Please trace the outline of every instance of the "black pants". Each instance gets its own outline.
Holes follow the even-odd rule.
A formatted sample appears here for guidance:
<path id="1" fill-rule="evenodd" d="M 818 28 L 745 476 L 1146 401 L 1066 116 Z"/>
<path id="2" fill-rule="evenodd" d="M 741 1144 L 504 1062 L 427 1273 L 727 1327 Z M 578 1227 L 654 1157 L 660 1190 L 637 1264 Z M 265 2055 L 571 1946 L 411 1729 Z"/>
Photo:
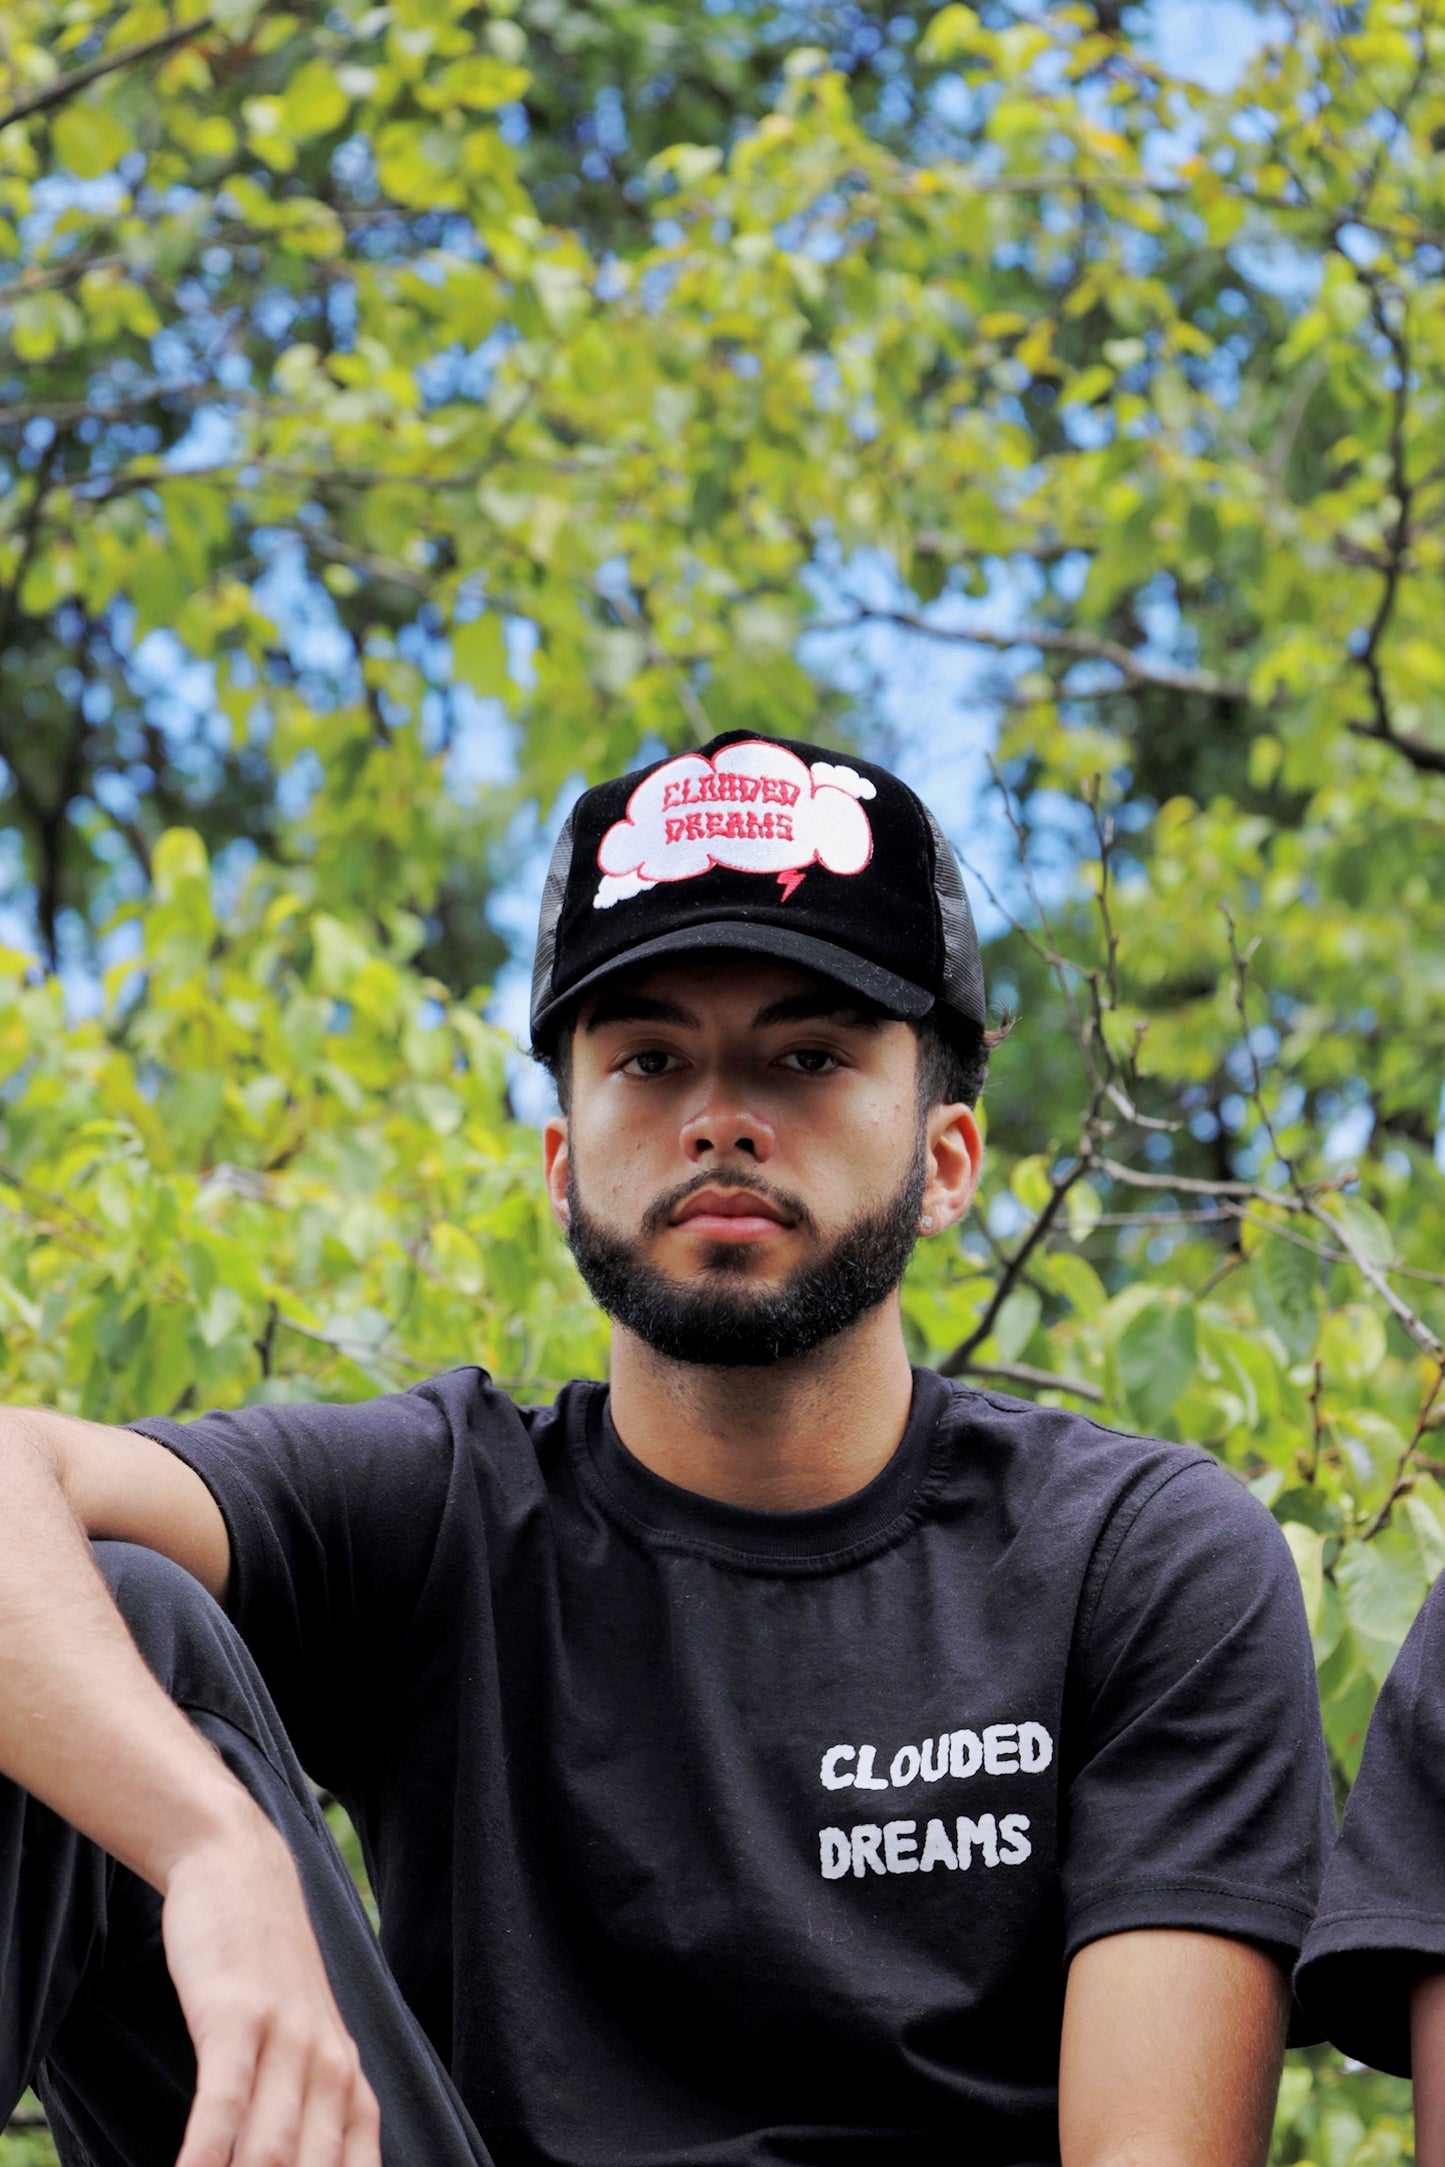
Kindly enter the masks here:
<path id="1" fill-rule="evenodd" d="M 19 1788 L 0 1777 L 0 2128 L 29 2083 L 40 2091 L 65 2167 L 174 2167 L 194 2089 L 195 2059 L 162 1953 L 159 1898 L 153 1890 Z M 487 2167 L 488 2156 L 440 2062 L 407 2008 L 376 1943 L 360 1901 L 248 1652 L 219 1607 L 187 1573 L 154 1553 L 125 1544 L 101 1543 L 95 1555 L 141 1652 L 159 1680 L 281 1832 L 295 1858 L 335 1996 L 381 2106 L 385 2167 Z"/>

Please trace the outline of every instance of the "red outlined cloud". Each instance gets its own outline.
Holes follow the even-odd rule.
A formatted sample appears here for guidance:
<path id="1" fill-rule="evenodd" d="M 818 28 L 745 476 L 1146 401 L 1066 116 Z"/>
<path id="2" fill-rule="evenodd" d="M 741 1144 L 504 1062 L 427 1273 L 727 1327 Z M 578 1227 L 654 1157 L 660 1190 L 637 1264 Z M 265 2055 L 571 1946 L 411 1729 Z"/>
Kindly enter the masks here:
<path id="1" fill-rule="evenodd" d="M 862 801 L 875 796 L 874 784 L 843 764 L 820 761 L 810 767 L 787 749 L 758 739 L 726 746 L 711 760 L 700 754 L 685 754 L 656 769 L 633 791 L 625 818 L 608 829 L 598 852 L 601 879 L 593 906 L 606 909 L 660 882 L 694 879 L 715 865 L 777 877 L 787 897 L 814 863 L 843 876 L 860 873 L 872 856 L 872 829 Z"/>

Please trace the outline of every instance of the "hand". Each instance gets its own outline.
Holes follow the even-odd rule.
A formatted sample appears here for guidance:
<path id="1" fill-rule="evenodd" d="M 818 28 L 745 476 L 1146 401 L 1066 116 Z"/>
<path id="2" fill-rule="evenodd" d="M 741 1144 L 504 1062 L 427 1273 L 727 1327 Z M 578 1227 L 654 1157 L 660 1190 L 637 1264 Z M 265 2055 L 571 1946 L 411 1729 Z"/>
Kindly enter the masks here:
<path id="1" fill-rule="evenodd" d="M 198 2059 L 196 2093 L 177 2167 L 381 2167 L 379 2110 L 332 1994 L 293 1861 L 282 1839 L 257 1810 L 248 1806 L 224 1838 L 213 1837 L 188 1850 L 170 1871 L 161 1915 L 166 1958 Z"/>

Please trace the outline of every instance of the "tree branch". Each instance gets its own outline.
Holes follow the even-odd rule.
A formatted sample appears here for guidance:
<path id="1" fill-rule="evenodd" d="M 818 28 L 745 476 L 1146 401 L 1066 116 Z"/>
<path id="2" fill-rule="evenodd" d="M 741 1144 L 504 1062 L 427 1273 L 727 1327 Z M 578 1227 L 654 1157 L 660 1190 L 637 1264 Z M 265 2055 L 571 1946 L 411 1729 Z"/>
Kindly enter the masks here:
<path id="1" fill-rule="evenodd" d="M 1304 1184 L 1293 1161 L 1282 1148 L 1263 1098 L 1263 1081 L 1248 1019 L 1246 997 L 1248 965 L 1255 943 L 1247 952 L 1239 948 L 1234 921 L 1226 907 L 1224 912 L 1234 973 L 1235 1003 L 1251 1071 L 1251 1096 L 1273 1151 L 1285 1169 L 1298 1208 L 1315 1220 L 1388 1308 L 1409 1338 L 1435 1363 L 1445 1368 L 1445 1343 L 1390 1285 L 1381 1268 L 1366 1255 L 1345 1222 L 1325 1211 L 1319 1199 L 1320 1184 Z"/>
<path id="2" fill-rule="evenodd" d="M 1028 1234 L 1006 1263 L 985 1308 L 971 1333 L 940 1365 L 940 1373 L 947 1377 L 959 1376 L 969 1368 L 971 1354 L 990 1334 L 1003 1305 L 1021 1278 L 1031 1257 L 1045 1240 L 1070 1190 L 1089 1170 L 1094 1161 L 1091 1147 L 1085 1144 L 1070 1171 L 1052 1184 L 1050 1194 Z"/>
<path id="3" fill-rule="evenodd" d="M 648 662 L 671 676 L 681 705 L 686 715 L 697 744 L 705 744 L 715 733 L 711 722 L 682 661 L 659 646 L 650 622 L 626 589 L 610 588 L 603 597 L 642 639 Z"/>
<path id="4" fill-rule="evenodd" d="M 86 256 L 80 255 L 69 257 L 47 269 L 30 268 L 3 290 L 7 306 L 17 298 L 36 292 L 55 289 L 71 284 L 91 270 L 107 270 L 115 268 L 129 268 L 128 259 L 120 254 Z M 140 273 L 132 271 L 132 276 L 141 277 Z"/>
<path id="5" fill-rule="evenodd" d="M 1445 1365 L 1445 1343 L 1389 1284 L 1381 1268 L 1364 1254 L 1344 1223 L 1311 1202 L 1306 1207 L 1385 1304 L 1407 1335 L 1432 1361 Z"/>
<path id="6" fill-rule="evenodd" d="M 1419 1411 L 1413 1432 L 1399 1459 L 1389 1491 L 1378 1510 L 1360 1532 L 1360 1540 L 1370 1540 L 1387 1525 L 1396 1502 L 1411 1486 L 1410 1467 L 1418 1448 L 1431 1424 L 1431 1417 L 1445 1378 L 1445 1359 L 1442 1360 Z"/>
<path id="7" fill-rule="evenodd" d="M 1353 721 L 1348 726 L 1353 734 L 1387 744 L 1421 772 L 1445 774 L 1445 750 L 1396 728 L 1383 673 L 1382 648 L 1394 613 L 1409 550 L 1414 492 L 1409 476 L 1406 443 L 1410 395 L 1410 351 L 1404 316 L 1405 302 L 1400 302 L 1401 321 L 1392 322 L 1383 285 L 1376 276 L 1355 268 L 1369 293 L 1373 322 L 1394 357 L 1396 381 L 1392 391 L 1389 454 L 1394 516 L 1385 534 L 1381 590 L 1359 659 L 1368 689 L 1371 711 L 1370 719 Z"/>
<path id="8" fill-rule="evenodd" d="M 66 75 L 58 77 L 43 89 L 16 103 L 0 115 L 0 131 L 62 104 L 97 80 L 128 65 L 160 55 L 215 28 L 209 15 L 151 38 L 107 53 Z"/>
<path id="9" fill-rule="evenodd" d="M 20 610 L 20 594 L 38 546 L 46 497 L 51 486 L 54 467 L 59 454 L 58 439 L 53 439 L 38 462 L 30 501 L 23 518 L 20 547 L 14 573 L 0 596 L 0 660 L 2 660 Z"/>
<path id="10" fill-rule="evenodd" d="M 1388 718 L 1378 716 L 1368 721 L 1354 720 L 1346 726 L 1353 735 L 1384 743 L 1408 761 L 1419 773 L 1445 774 L 1445 749 L 1429 743 L 1415 734 L 1398 730 Z"/>
<path id="11" fill-rule="evenodd" d="M 909 612 L 859 604 L 850 618 L 819 622 L 805 628 L 812 634 L 852 630 L 867 622 L 884 622 L 930 638 L 956 644 L 976 645 L 1006 653 L 1026 646 L 1078 660 L 1100 660 L 1118 669 L 1129 689 L 1162 689 L 1199 695 L 1233 704 L 1250 704 L 1248 685 L 1211 671 L 1155 662 L 1105 635 L 1025 623 L 1008 632 L 940 625 Z"/>
<path id="12" fill-rule="evenodd" d="M 998 1377 L 1008 1381 L 1034 1386 L 1038 1388 L 1059 1390 L 1093 1403 L 1103 1403 L 1105 1396 L 1102 1390 L 1087 1381 L 1046 1371 L 1027 1364 L 994 1361 L 983 1363 L 969 1362 L 968 1373 L 986 1377 Z"/>
<path id="13" fill-rule="evenodd" d="M 89 419 L 111 424 L 165 400 L 177 400 L 186 404 L 211 403 L 218 405 L 256 403 L 257 393 L 243 387 L 234 389 L 212 382 L 191 384 L 157 383 L 109 403 L 78 400 L 48 402 L 40 401 L 0 407 L 0 427 L 22 426 L 36 420 L 47 420 L 59 427 L 68 427 Z"/>

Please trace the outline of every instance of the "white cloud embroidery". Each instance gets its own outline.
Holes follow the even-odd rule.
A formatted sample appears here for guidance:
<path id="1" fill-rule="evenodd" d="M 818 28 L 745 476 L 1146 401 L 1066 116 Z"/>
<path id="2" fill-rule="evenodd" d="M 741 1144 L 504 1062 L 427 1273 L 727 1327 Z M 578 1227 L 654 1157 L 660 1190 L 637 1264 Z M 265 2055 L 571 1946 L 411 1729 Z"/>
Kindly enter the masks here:
<path id="1" fill-rule="evenodd" d="M 820 761 L 812 763 L 811 772 L 816 784 L 837 787 L 860 799 L 871 799 L 876 796 L 876 787 L 872 781 L 860 775 L 850 767 Z"/>
<path id="2" fill-rule="evenodd" d="M 786 899 L 815 862 L 843 876 L 861 872 L 873 854 L 871 824 L 860 800 L 875 796 L 875 785 L 846 766 L 820 761 L 811 768 L 781 746 L 753 739 L 723 748 L 712 761 L 700 754 L 685 754 L 652 772 L 631 795 L 626 818 L 614 824 L 604 836 L 597 859 L 602 876 L 593 907 L 609 908 L 657 883 L 696 878 L 715 865 L 777 877 Z"/>

